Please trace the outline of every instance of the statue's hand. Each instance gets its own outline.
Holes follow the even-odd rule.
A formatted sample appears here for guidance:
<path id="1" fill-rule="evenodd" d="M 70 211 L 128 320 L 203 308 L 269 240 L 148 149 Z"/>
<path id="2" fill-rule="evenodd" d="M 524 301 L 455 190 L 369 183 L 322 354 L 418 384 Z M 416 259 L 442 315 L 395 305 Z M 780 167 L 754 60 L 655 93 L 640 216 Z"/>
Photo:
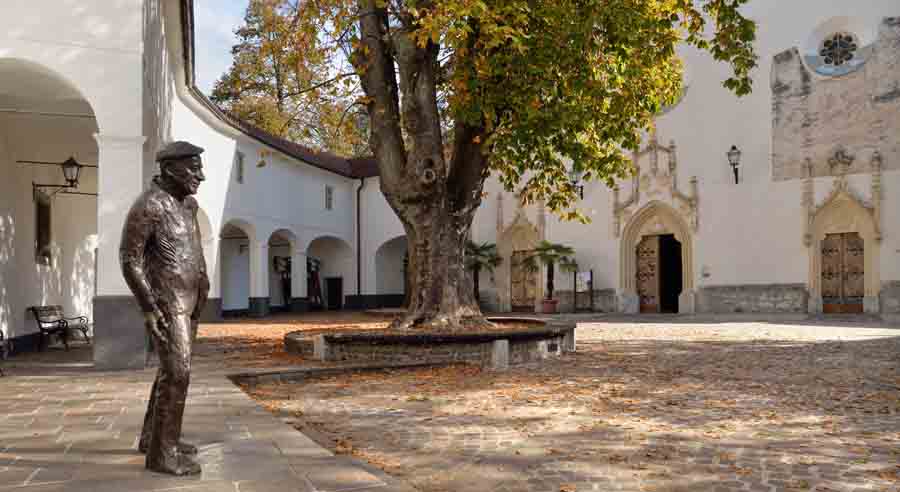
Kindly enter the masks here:
<path id="1" fill-rule="evenodd" d="M 162 312 L 158 309 L 154 309 L 154 311 L 144 313 L 145 319 L 145 327 L 154 337 L 162 343 L 168 343 L 168 338 L 169 326 Z"/>

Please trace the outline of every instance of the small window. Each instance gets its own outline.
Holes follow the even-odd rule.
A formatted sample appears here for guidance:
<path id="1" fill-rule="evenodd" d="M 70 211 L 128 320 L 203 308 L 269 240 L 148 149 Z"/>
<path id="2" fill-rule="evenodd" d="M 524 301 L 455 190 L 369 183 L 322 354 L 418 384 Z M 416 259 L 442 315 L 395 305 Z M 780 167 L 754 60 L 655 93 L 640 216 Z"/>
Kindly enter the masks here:
<path id="1" fill-rule="evenodd" d="M 334 191 L 332 186 L 326 185 L 325 188 L 325 210 L 333 210 L 333 193 Z"/>
<path id="2" fill-rule="evenodd" d="M 36 207 L 35 212 L 35 247 L 36 263 L 43 265 L 49 265 L 51 262 L 51 219 L 52 215 L 51 210 L 51 202 L 50 197 L 43 193 L 38 192 L 35 196 L 35 201 Z"/>
<path id="3" fill-rule="evenodd" d="M 244 166 L 245 158 L 244 154 L 240 152 L 236 152 L 235 161 L 235 178 L 237 183 L 244 183 Z"/>

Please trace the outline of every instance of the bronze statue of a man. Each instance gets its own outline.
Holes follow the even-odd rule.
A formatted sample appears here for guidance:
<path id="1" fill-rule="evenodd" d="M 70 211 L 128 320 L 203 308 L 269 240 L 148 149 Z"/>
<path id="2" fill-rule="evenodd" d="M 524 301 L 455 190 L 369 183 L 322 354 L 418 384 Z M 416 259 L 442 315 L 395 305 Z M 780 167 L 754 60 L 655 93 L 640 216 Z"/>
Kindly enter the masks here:
<path id="1" fill-rule="evenodd" d="M 179 141 L 170 144 L 157 153 L 156 159 L 160 168 L 160 174 L 132 206 L 125 222 L 120 249 L 120 261 L 124 277 L 143 311 L 146 326 L 158 355 L 160 364 L 151 393 L 139 447 L 146 455 L 146 467 L 155 471 L 177 475 L 197 474 L 202 470 L 195 458 L 197 448 L 180 441 L 182 422 L 189 382 L 192 345 L 199 316 L 207 300 L 209 285 L 197 217 L 197 202 L 193 197 L 204 177 L 200 155 L 204 149 Z"/>

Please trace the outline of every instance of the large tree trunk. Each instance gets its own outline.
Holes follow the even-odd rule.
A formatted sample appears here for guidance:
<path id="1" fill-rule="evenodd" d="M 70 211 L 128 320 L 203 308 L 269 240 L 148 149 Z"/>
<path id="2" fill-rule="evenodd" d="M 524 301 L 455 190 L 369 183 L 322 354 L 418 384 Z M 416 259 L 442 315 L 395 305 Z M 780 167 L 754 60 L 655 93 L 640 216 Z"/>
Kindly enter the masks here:
<path id="1" fill-rule="evenodd" d="M 451 328 L 465 325 L 483 323 L 483 318 L 472 291 L 470 273 L 464 262 L 464 247 L 470 223 L 460 223 L 439 201 L 425 206 L 421 203 L 406 209 L 405 220 L 410 259 L 410 295 L 406 315 L 393 325 L 399 328 Z"/>
<path id="2" fill-rule="evenodd" d="M 464 262 L 464 246 L 475 212 L 480 204 L 487 163 L 482 143 L 487 137 L 485 128 L 457 122 L 454 127 L 451 158 L 446 158 L 437 95 L 439 46 L 429 41 L 420 46 L 412 37 L 414 19 L 404 18 L 404 25 L 390 24 L 386 10 L 374 0 L 359 0 L 360 11 L 365 13 L 360 19 L 361 47 L 353 57 L 366 96 L 371 126 L 370 145 L 379 165 L 381 190 L 404 225 L 407 237 L 409 258 L 408 306 L 406 315 L 394 323 L 396 328 L 427 327 L 453 328 L 486 323 L 473 296 L 468 272 Z"/>

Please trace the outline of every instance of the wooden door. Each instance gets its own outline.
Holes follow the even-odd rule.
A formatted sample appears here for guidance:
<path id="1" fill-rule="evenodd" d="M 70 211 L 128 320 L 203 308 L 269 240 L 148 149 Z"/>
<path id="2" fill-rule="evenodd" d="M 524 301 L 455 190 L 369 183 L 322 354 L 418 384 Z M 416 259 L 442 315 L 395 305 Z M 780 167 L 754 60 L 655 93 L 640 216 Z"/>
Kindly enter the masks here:
<path id="1" fill-rule="evenodd" d="M 863 299 L 865 292 L 864 242 L 858 233 L 843 233 L 841 234 L 828 234 L 823 241 L 821 249 L 823 312 L 828 313 L 863 313 Z"/>
<path id="2" fill-rule="evenodd" d="M 637 257 L 636 281 L 637 293 L 640 299 L 640 313 L 660 313 L 660 236 L 646 236 L 638 244 L 636 253 Z"/>
<path id="3" fill-rule="evenodd" d="M 536 292 L 535 272 L 529 270 L 522 260 L 529 255 L 530 251 L 515 251 L 512 255 L 510 267 L 511 267 L 511 307 L 514 312 L 534 312 Z"/>

